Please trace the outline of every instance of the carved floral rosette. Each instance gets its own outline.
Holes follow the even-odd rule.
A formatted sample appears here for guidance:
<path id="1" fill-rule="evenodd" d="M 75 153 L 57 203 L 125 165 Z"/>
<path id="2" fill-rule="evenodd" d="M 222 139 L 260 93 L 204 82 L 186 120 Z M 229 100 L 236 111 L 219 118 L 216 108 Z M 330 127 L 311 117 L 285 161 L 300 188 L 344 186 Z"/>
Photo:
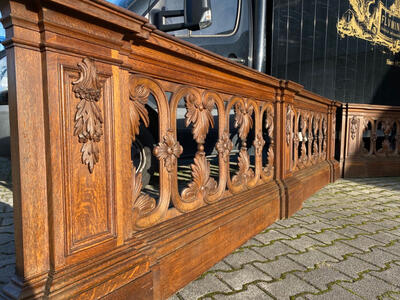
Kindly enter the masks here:
<path id="1" fill-rule="evenodd" d="M 98 144 L 103 134 L 102 124 L 104 123 L 101 110 L 97 103 L 100 100 L 102 85 L 98 77 L 96 68 L 93 60 L 89 58 L 84 58 L 82 62 L 78 64 L 80 71 L 80 76 L 78 80 L 72 83 L 73 87 L 72 89 L 76 98 L 80 99 L 75 116 L 74 136 L 78 136 L 79 143 L 83 144 L 81 149 L 82 157 L 82 163 L 88 166 L 89 172 L 92 173 L 95 165 L 99 160 L 99 149 Z"/>

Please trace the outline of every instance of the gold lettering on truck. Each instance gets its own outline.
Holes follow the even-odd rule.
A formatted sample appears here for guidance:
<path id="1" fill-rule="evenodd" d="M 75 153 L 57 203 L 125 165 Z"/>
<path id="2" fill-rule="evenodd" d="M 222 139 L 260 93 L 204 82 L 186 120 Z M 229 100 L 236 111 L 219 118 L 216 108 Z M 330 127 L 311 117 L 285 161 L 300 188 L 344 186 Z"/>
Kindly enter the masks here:
<path id="1" fill-rule="evenodd" d="M 381 45 L 386 47 L 395 54 L 400 52 L 400 0 L 396 0 L 389 8 L 385 7 L 382 1 L 372 0 L 349 0 L 351 8 L 347 10 L 337 24 L 337 30 L 341 37 L 350 36 L 355 37 L 369 41 L 375 44 Z"/>

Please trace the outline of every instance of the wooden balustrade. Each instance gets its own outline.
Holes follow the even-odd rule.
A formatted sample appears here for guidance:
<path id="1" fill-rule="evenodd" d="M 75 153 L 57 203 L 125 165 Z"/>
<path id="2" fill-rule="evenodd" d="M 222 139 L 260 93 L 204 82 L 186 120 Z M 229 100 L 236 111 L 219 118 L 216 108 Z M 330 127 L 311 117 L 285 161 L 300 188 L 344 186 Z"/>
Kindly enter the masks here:
<path id="1" fill-rule="evenodd" d="M 343 109 L 342 126 L 346 130 L 342 130 L 342 140 L 345 142 L 341 144 L 341 166 L 344 177 L 363 177 L 386 176 L 400 176 L 400 108 L 391 106 L 349 104 Z"/>
<path id="2" fill-rule="evenodd" d="M 338 162 L 334 161 L 336 107 L 340 104 L 305 91 L 300 85 L 262 74 L 158 31 L 143 18 L 101 0 L 83 0 L 15 1 L 1 2 L 2 21 L 7 31 L 6 45 L 8 61 L 17 265 L 17 274 L 0 295 L 6 298 L 71 298 L 89 299 L 106 298 L 164 299 L 199 275 L 254 235 L 278 219 L 292 215 L 309 195 L 338 177 Z M 155 142 L 147 158 L 153 162 L 150 183 L 145 185 L 143 170 L 132 163 L 132 146 L 150 132 L 154 134 Z"/>

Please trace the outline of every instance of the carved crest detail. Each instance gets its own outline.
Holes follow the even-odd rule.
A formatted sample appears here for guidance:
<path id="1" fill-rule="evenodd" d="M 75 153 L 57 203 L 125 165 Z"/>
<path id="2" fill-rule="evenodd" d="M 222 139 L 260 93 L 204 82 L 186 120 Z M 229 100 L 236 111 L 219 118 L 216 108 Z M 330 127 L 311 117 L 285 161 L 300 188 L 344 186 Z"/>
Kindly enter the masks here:
<path id="1" fill-rule="evenodd" d="M 233 147 L 233 144 L 229 137 L 229 133 L 226 131 L 224 131 L 221 137 L 218 141 L 216 145 L 217 152 L 221 154 L 224 161 L 224 162 L 228 162 L 230 153 Z"/>
<path id="2" fill-rule="evenodd" d="M 80 99 L 75 116 L 74 136 L 78 136 L 79 142 L 83 144 L 81 149 L 82 157 L 82 163 L 88 166 L 89 172 L 92 173 L 95 165 L 99 160 L 99 149 L 98 144 L 103 134 L 102 124 L 104 123 L 101 110 L 97 103 L 100 99 L 101 95 L 102 84 L 98 78 L 96 68 L 92 59 L 84 58 L 82 62 L 77 64 L 80 70 L 80 78 L 76 81 L 72 82 L 73 86 L 72 90 L 74 91 L 75 97 Z"/>
<path id="3" fill-rule="evenodd" d="M 193 131 L 192 129 L 193 136 L 197 143 L 203 144 L 209 129 L 209 126 L 214 127 L 214 121 L 211 112 L 214 106 L 214 99 L 211 97 L 202 97 L 202 99 L 192 94 L 185 97 L 185 103 L 187 111 L 185 118 L 185 125 L 188 126 L 191 122 L 193 125 Z"/>
<path id="4" fill-rule="evenodd" d="M 171 172 L 175 166 L 177 162 L 177 158 L 181 155 L 183 151 L 183 147 L 175 139 L 172 131 L 168 130 L 167 134 L 163 137 L 163 141 L 161 142 L 154 148 L 153 153 L 159 160 L 163 159 L 166 168 L 168 172 Z"/>

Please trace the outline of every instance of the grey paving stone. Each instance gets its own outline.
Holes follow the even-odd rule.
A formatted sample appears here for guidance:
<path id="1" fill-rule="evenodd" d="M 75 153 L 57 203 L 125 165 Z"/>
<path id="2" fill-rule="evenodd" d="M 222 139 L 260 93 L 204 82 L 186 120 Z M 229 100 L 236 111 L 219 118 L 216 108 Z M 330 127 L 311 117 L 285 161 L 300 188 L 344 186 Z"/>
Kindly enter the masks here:
<path id="1" fill-rule="evenodd" d="M 376 233 L 383 230 L 387 230 L 385 227 L 381 226 L 376 222 L 375 221 L 371 221 L 365 224 L 357 224 L 353 226 L 353 227 L 366 231 L 370 233 Z"/>
<path id="2" fill-rule="evenodd" d="M 363 279 L 360 280 L 353 283 L 340 283 L 339 285 L 343 287 L 352 291 L 358 295 L 367 299 L 376 299 L 380 295 L 388 291 L 396 289 L 393 285 L 390 285 L 383 281 L 375 277 L 366 274 Z"/>
<path id="3" fill-rule="evenodd" d="M 218 272 L 215 274 L 235 290 L 239 290 L 243 288 L 243 285 L 248 284 L 257 280 L 270 281 L 272 280 L 272 277 L 264 273 L 252 265 L 245 265 L 243 269 L 238 270 L 230 272 Z"/>
<path id="4" fill-rule="evenodd" d="M 230 265 L 234 268 L 239 268 L 244 264 L 249 263 L 255 261 L 263 261 L 266 259 L 265 258 L 256 252 L 251 249 L 245 248 L 244 248 L 239 251 L 236 251 L 225 258 L 224 261 Z"/>
<path id="5" fill-rule="evenodd" d="M 314 295 L 306 295 L 306 298 L 312 300 L 341 300 L 355 300 L 364 299 L 360 297 L 337 285 L 335 283 L 330 290 L 322 294 Z"/>
<path id="6" fill-rule="evenodd" d="M 279 241 L 277 241 L 270 245 L 262 247 L 256 247 L 252 249 L 261 255 L 266 259 L 270 259 L 268 260 L 274 259 L 278 256 L 287 255 L 285 254 L 294 253 L 298 253 L 298 251 L 286 245 Z"/>
<path id="7" fill-rule="evenodd" d="M 394 243 L 393 244 L 386 247 L 380 247 L 383 251 L 388 252 L 398 257 L 396 258 L 399 259 L 400 259 L 400 243 L 399 241 Z"/>
<path id="8" fill-rule="evenodd" d="M 222 261 L 219 262 L 209 269 L 208 271 L 214 271 L 219 270 L 228 271 L 232 270 L 232 268 L 222 260 Z"/>
<path id="9" fill-rule="evenodd" d="M 369 273 L 371 275 L 379 278 L 393 285 L 397 286 L 397 288 L 400 288 L 400 266 L 396 264 L 393 263 L 389 265 L 390 268 L 384 271 L 380 272 L 375 272 L 373 271 Z"/>
<path id="10" fill-rule="evenodd" d="M 388 249 L 385 247 L 381 247 L 383 248 L 381 249 L 379 248 L 375 248 L 371 250 L 373 251 L 366 253 L 357 253 L 353 255 L 353 256 L 368 262 L 369 263 L 377 266 L 381 268 L 385 267 L 385 264 L 393 261 L 400 260 L 399 256 L 391 254 L 390 252 L 384 251 L 382 249 Z"/>
<path id="11" fill-rule="evenodd" d="M 322 243 L 309 237 L 309 236 L 304 235 L 306 236 L 301 236 L 300 238 L 296 239 L 282 241 L 282 243 L 283 243 L 298 250 L 299 251 L 304 251 L 307 249 L 314 247 L 318 245 L 322 245 Z"/>
<path id="12" fill-rule="evenodd" d="M 298 219 L 294 218 L 286 218 L 288 219 L 278 220 L 276 223 L 284 227 L 290 227 L 302 224 L 304 224 L 306 223 Z"/>
<path id="13" fill-rule="evenodd" d="M 217 295 L 219 294 L 212 296 L 216 299 L 233 300 L 263 300 L 274 299 L 265 293 L 256 285 L 249 285 L 246 290 L 230 295 Z"/>
<path id="14" fill-rule="evenodd" d="M 355 279 L 359 278 L 360 273 L 363 272 L 368 272 L 372 270 L 379 270 L 379 267 L 376 266 L 355 257 L 348 257 L 348 258 L 342 261 L 330 264 L 331 267 Z"/>
<path id="15" fill-rule="evenodd" d="M 359 228 L 357 228 L 353 226 L 346 226 L 348 227 L 332 230 L 335 232 L 339 233 L 339 234 L 347 236 L 351 238 L 355 238 L 356 236 L 364 234 L 365 235 L 369 235 L 370 233 L 366 231 Z"/>
<path id="16" fill-rule="evenodd" d="M 255 238 L 257 240 L 264 244 L 269 244 L 273 241 L 280 239 L 288 239 L 289 237 L 275 230 L 270 230 L 269 232 L 263 233 L 258 234 Z"/>
<path id="17" fill-rule="evenodd" d="M 259 286 L 270 293 L 278 299 L 289 299 L 290 297 L 298 294 L 304 292 L 314 293 L 318 291 L 317 289 L 290 273 L 285 279 L 275 282 L 267 284 L 268 283 L 259 283 Z"/>
<path id="18" fill-rule="evenodd" d="M 304 253 L 293 255 L 291 254 L 287 256 L 291 258 L 291 259 L 304 266 L 308 268 L 312 268 L 316 265 L 325 264 L 327 263 L 338 262 L 338 260 L 332 257 L 317 250 L 311 249 L 309 251 Z"/>
<path id="19" fill-rule="evenodd" d="M 326 230 L 326 231 L 319 233 L 313 234 L 309 234 L 310 237 L 326 244 L 331 244 L 333 241 L 338 240 L 344 240 L 349 239 L 349 237 L 339 234 L 331 230 Z"/>
<path id="20" fill-rule="evenodd" d="M 300 226 L 296 226 L 292 228 L 287 228 L 277 229 L 277 231 L 283 234 L 292 238 L 294 238 L 300 235 L 302 235 L 308 233 L 314 233 L 314 231 L 310 229 Z"/>
<path id="21" fill-rule="evenodd" d="M 248 247 L 262 245 L 262 243 L 257 240 L 253 238 L 249 240 L 244 244 L 239 248 L 245 247 Z"/>
<path id="22" fill-rule="evenodd" d="M 337 227 L 338 226 L 333 226 L 327 223 L 323 222 L 318 222 L 316 223 L 309 224 L 302 226 L 305 228 L 312 230 L 314 232 L 322 232 L 323 230 L 327 230 L 332 229 Z"/>
<path id="23" fill-rule="evenodd" d="M 350 240 L 346 240 L 341 242 L 361 250 L 366 251 L 370 250 L 371 247 L 374 247 L 383 246 L 384 244 L 376 240 L 367 238 L 368 237 L 362 236 L 358 236 L 357 238 Z"/>
<path id="24" fill-rule="evenodd" d="M 328 284 L 340 280 L 350 280 L 352 278 L 334 269 L 327 266 L 322 266 L 318 268 L 308 272 L 300 273 L 296 273 L 300 278 L 311 284 L 321 290 L 328 289 Z"/>
<path id="25" fill-rule="evenodd" d="M 363 253 L 363 251 L 345 244 L 338 241 L 339 242 L 335 242 L 331 245 L 326 247 L 319 247 L 318 250 L 327 254 L 333 256 L 338 259 L 341 260 L 343 259 L 345 255 L 347 255 L 351 253 Z"/>
<path id="26" fill-rule="evenodd" d="M 281 277 L 284 273 L 291 272 L 298 270 L 306 270 L 306 268 L 298 264 L 290 259 L 286 257 L 280 257 L 278 260 L 270 262 L 262 263 L 254 263 L 253 265 L 270 275 L 274 278 L 277 279 L 281 278 Z"/>
<path id="27" fill-rule="evenodd" d="M 212 274 L 207 274 L 204 278 L 193 281 L 187 285 L 184 289 L 180 290 L 179 293 L 184 299 L 196 299 L 200 297 L 209 293 L 216 292 L 227 292 L 232 291 L 228 286 L 219 280 L 216 276 Z"/>

